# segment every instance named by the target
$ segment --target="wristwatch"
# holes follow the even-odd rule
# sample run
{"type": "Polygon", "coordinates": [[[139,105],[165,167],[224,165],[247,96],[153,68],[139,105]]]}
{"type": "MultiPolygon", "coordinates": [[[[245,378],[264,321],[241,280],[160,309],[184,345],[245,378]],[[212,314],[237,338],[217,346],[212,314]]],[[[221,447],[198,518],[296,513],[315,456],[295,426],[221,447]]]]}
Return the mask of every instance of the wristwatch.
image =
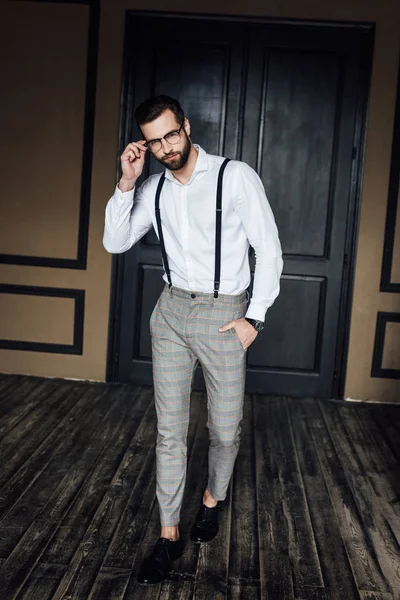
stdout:
{"type": "Polygon", "coordinates": [[[264,328],[264,322],[262,321],[257,320],[249,318],[245,318],[245,320],[251,324],[255,329],[258,332],[262,331],[264,328]]]}

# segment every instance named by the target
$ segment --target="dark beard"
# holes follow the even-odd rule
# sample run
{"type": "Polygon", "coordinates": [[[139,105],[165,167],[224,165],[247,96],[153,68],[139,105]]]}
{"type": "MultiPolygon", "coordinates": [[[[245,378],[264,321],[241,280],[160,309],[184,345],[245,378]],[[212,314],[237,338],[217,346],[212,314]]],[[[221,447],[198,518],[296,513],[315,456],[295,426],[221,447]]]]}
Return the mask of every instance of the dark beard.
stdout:
{"type": "MultiPolygon", "coordinates": [[[[180,151],[175,159],[169,161],[157,158],[157,161],[167,168],[172,171],[176,171],[182,169],[186,164],[188,160],[191,148],[191,143],[189,138],[184,130],[183,130],[185,137],[185,143],[184,148],[180,151]]],[[[174,151],[172,150],[169,155],[174,154],[174,151]]]]}

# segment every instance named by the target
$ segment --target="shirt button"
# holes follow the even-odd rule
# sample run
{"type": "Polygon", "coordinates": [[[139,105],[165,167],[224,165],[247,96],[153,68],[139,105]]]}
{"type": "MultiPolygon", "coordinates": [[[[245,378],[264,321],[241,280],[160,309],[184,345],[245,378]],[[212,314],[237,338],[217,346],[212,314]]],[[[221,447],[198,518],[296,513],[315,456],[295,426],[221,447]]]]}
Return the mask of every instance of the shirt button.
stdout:
{"type": "Polygon", "coordinates": [[[196,294],[193,294],[192,292],[191,297],[193,299],[197,298],[196,297],[196,294]]]}

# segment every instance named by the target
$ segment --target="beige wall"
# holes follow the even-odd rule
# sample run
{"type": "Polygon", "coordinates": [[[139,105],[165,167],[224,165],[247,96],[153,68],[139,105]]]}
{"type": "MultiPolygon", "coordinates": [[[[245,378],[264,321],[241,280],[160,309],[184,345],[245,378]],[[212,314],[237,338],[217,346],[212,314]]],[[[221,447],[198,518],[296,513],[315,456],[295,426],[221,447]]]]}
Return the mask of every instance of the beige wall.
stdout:
{"type": "MultiPolygon", "coordinates": [[[[231,0],[170,0],[167,6],[168,12],[230,14],[278,18],[376,22],[376,37],[369,112],[355,285],[345,397],[400,402],[400,380],[370,378],[377,311],[400,312],[400,294],[383,293],[379,291],[398,65],[400,46],[400,3],[396,0],[336,0],[335,4],[316,0],[250,0],[246,2],[231,0]]],[[[125,9],[150,10],[166,10],[166,3],[160,0],[102,0],[91,207],[87,271],[1,265],[0,281],[6,283],[84,289],[86,293],[85,328],[83,356],[73,356],[5,350],[0,351],[0,371],[27,373],[54,376],[105,379],[111,263],[111,257],[101,247],[105,204],[114,187],[121,85],[125,9]]],[[[67,111],[69,121],[68,160],[63,163],[61,171],[50,167],[57,152],[54,148],[57,117],[46,132],[46,144],[33,172],[38,176],[33,204],[29,208],[27,221],[21,223],[20,203],[27,205],[28,201],[19,188],[21,165],[17,157],[7,158],[8,182],[13,205],[6,222],[6,235],[2,239],[0,252],[37,253],[68,257],[75,246],[70,245],[77,227],[77,201],[76,176],[79,165],[75,161],[78,151],[82,112],[82,74],[85,52],[87,10],[85,6],[17,2],[20,14],[29,14],[29,21],[39,28],[44,21],[61,30],[60,19],[67,19],[61,43],[65,49],[71,77],[76,77],[74,97],[64,96],[62,87],[56,88],[62,112],[67,111]],[[71,48],[70,38],[68,18],[77,23],[77,47],[71,48]],[[32,221],[39,212],[40,230],[32,228],[32,221]],[[53,243],[59,236],[61,247],[53,243]]],[[[393,356],[399,346],[399,327],[392,323],[388,328],[383,367],[399,368],[398,359],[393,356]]],[[[21,334],[15,307],[9,298],[4,304],[9,324],[0,331],[0,337],[21,334]]],[[[70,303],[52,299],[46,310],[56,319],[70,319],[70,303]]],[[[399,258],[394,261],[392,276],[399,282],[399,258]]],[[[18,68],[18,58],[8,53],[7,64],[18,68]]],[[[52,324],[46,328],[48,342],[56,338],[52,324]]],[[[43,303],[30,306],[33,317],[42,310],[43,303]]],[[[3,34],[11,43],[13,35],[6,25],[3,34]]],[[[31,63],[36,64],[40,57],[35,51],[31,63]]],[[[37,331],[27,323],[28,336],[37,331]]],[[[61,343],[70,343],[67,330],[61,343]]],[[[55,38],[50,37],[46,41],[51,49],[55,38]]],[[[3,206],[10,201],[2,195],[3,206]]],[[[26,127],[30,127],[29,119],[24,116],[26,127]]],[[[10,9],[5,8],[6,20],[10,9]]],[[[50,85],[49,92],[56,94],[50,85]]],[[[397,231],[396,245],[400,237],[397,231]]]]}
{"type": "Polygon", "coordinates": [[[9,2],[0,26],[1,40],[7,39],[6,52],[0,53],[0,70],[2,74],[1,109],[1,145],[3,149],[0,168],[2,189],[7,191],[7,219],[2,219],[0,225],[0,253],[12,253],[25,255],[74,258],[76,253],[79,219],[80,175],[82,158],[86,68],[87,34],[89,12],[87,6],[46,4],[34,2],[9,2]]]}
{"type": "MultiPolygon", "coordinates": [[[[2,183],[0,231],[0,253],[56,258],[75,259],[77,255],[86,77],[86,60],[88,40],[89,6],[76,4],[9,1],[0,5],[0,38],[5,52],[0,53],[2,84],[0,99],[0,179],[2,183]]],[[[110,274],[108,257],[102,248],[97,226],[93,235],[93,224],[101,222],[103,209],[101,202],[93,207],[87,270],[11,265],[0,265],[0,283],[20,285],[84,290],[86,296],[83,355],[75,355],[0,349],[0,371],[50,376],[96,379],[105,379],[110,274]]],[[[0,338],[21,341],[71,345],[73,340],[74,299],[0,293],[0,338]]]]}

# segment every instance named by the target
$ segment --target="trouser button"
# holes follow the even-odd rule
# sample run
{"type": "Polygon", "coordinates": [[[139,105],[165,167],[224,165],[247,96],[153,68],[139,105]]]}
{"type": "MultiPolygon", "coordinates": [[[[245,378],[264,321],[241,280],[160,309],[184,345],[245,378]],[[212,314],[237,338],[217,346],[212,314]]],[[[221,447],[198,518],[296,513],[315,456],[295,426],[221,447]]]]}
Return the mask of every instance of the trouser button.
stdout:
{"type": "Polygon", "coordinates": [[[195,299],[196,298],[196,294],[192,293],[191,296],[192,299],[195,299]]]}

